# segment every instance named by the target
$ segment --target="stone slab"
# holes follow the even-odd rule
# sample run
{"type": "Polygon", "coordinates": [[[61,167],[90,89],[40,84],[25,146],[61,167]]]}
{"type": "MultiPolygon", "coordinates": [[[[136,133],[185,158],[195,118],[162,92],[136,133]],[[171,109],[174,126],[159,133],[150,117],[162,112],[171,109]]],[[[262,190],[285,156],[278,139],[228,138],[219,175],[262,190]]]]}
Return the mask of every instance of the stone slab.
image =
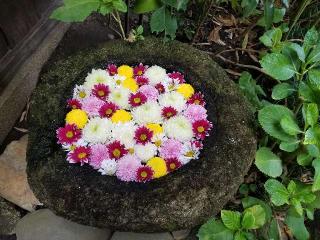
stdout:
{"type": "Polygon", "coordinates": [[[112,237],[111,240],[174,240],[170,233],[152,233],[150,234],[146,233],[142,233],[124,232],[115,232],[112,237]]]}

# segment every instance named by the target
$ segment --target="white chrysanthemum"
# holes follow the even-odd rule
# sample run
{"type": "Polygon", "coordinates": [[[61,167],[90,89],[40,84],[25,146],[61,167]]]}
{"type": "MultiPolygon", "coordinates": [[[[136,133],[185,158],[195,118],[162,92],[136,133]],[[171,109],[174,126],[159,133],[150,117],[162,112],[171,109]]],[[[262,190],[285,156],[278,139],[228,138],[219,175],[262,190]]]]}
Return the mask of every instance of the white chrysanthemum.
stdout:
{"type": "Polygon", "coordinates": [[[83,86],[90,91],[96,84],[103,84],[111,86],[113,85],[113,79],[108,73],[106,70],[98,69],[93,69],[91,73],[88,74],[85,80],[85,82],[83,86]]]}
{"type": "Polygon", "coordinates": [[[122,88],[112,88],[109,96],[109,100],[117,105],[122,108],[128,109],[129,105],[129,98],[130,92],[128,89],[122,88]]]}
{"type": "Polygon", "coordinates": [[[176,110],[180,112],[186,108],[186,101],[182,95],[175,91],[170,92],[160,95],[159,102],[162,107],[166,107],[170,106],[175,108],[176,110]]]}
{"type": "Polygon", "coordinates": [[[62,144],[62,148],[66,151],[72,151],[74,148],[82,146],[86,146],[89,144],[81,138],[78,141],[72,144],[62,144]]]}
{"type": "Polygon", "coordinates": [[[160,123],[162,119],[161,114],[161,109],[158,103],[154,101],[151,101],[135,108],[132,112],[133,117],[135,121],[139,124],[156,123],[160,123]]]}
{"type": "Polygon", "coordinates": [[[140,144],[135,145],[134,151],[136,156],[141,159],[141,161],[145,163],[156,155],[157,151],[157,147],[153,144],[152,143],[148,143],[144,145],[140,144]]]}
{"type": "Polygon", "coordinates": [[[155,65],[149,68],[145,71],[144,76],[148,78],[149,79],[149,83],[154,86],[155,85],[164,81],[164,80],[167,76],[166,71],[165,69],[159,66],[155,65]]]}
{"type": "Polygon", "coordinates": [[[76,85],[73,92],[73,98],[81,101],[87,97],[90,96],[90,91],[87,89],[82,85],[76,85]]]}
{"type": "Polygon", "coordinates": [[[180,162],[184,165],[191,161],[193,159],[198,159],[199,157],[200,152],[199,149],[192,145],[191,141],[184,143],[182,148],[181,155],[179,158],[180,162]]]}
{"type": "Polygon", "coordinates": [[[114,86],[112,87],[122,87],[122,85],[123,81],[127,78],[125,77],[117,74],[113,76],[113,78],[114,86]]]}
{"type": "Polygon", "coordinates": [[[123,123],[113,124],[112,137],[116,140],[120,141],[121,143],[125,145],[126,148],[133,148],[135,144],[134,136],[136,128],[136,127],[133,122],[126,122],[128,123],[123,123]]]}
{"type": "Polygon", "coordinates": [[[117,169],[117,162],[114,160],[110,159],[106,159],[107,160],[103,160],[101,163],[100,169],[98,171],[103,175],[114,175],[117,169]]]}
{"type": "Polygon", "coordinates": [[[165,79],[162,83],[162,84],[164,87],[165,88],[165,92],[168,92],[176,90],[179,85],[180,85],[180,81],[177,79],[173,79],[167,76],[166,77],[165,79]]]}
{"type": "Polygon", "coordinates": [[[110,137],[111,133],[112,124],[110,120],[105,118],[96,117],[91,119],[90,119],[88,123],[85,126],[82,132],[84,140],[91,143],[105,143],[108,139],[110,137]]]}
{"type": "Polygon", "coordinates": [[[192,125],[189,120],[185,117],[181,115],[180,116],[176,116],[171,118],[164,123],[164,128],[165,132],[169,138],[173,138],[182,142],[191,140],[193,136],[192,125]]]}

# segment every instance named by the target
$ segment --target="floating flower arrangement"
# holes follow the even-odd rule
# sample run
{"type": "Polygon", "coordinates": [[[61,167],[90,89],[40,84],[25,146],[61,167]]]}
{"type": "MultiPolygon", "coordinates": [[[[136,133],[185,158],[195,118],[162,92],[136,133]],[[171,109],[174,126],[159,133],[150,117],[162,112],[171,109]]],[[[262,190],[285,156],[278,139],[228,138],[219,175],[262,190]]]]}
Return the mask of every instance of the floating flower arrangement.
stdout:
{"type": "Polygon", "coordinates": [[[212,124],[207,119],[207,112],[203,95],[186,82],[182,73],[178,72],[167,73],[165,69],[156,65],[148,67],[142,64],[132,67],[125,65],[118,67],[112,63],[105,69],[93,69],[87,76],[83,85],[76,85],[73,92],[73,97],[66,102],[70,111],[66,114],[66,125],[57,129],[58,142],[67,152],[67,159],[69,163],[89,164],[103,175],[115,176],[122,181],[131,181],[144,182],[164,176],[193,160],[199,158],[199,153],[203,146],[203,141],[209,134],[212,124]]]}

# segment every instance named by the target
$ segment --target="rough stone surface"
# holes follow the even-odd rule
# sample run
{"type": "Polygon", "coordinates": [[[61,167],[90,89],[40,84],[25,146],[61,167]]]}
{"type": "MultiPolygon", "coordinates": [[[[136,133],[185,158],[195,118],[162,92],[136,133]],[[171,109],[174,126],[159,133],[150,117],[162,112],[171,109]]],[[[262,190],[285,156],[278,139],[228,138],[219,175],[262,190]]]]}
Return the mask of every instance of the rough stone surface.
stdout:
{"type": "Polygon", "coordinates": [[[34,210],[35,206],[41,204],[34,195],[30,188],[27,180],[26,167],[26,152],[28,140],[28,136],[24,135],[20,140],[11,142],[0,157],[0,195],[9,201],[17,205],[26,210],[30,211],[34,210]]]}
{"type": "Polygon", "coordinates": [[[180,230],[172,232],[172,235],[175,240],[183,240],[187,238],[190,233],[191,230],[189,229],[187,230],[180,230]]]}
{"type": "Polygon", "coordinates": [[[15,209],[15,206],[4,199],[0,197],[0,236],[3,235],[8,235],[12,234],[15,226],[18,220],[20,219],[21,215],[19,211],[15,209]]]}
{"type": "Polygon", "coordinates": [[[29,214],[22,218],[18,223],[15,230],[18,240],[108,240],[111,233],[110,230],[100,229],[92,227],[86,226],[81,225],[67,220],[57,216],[53,214],[50,210],[46,209],[42,209],[29,214]]]}
{"type": "Polygon", "coordinates": [[[27,169],[30,185],[39,199],[57,214],[77,222],[94,226],[111,228],[123,231],[150,232],[171,231],[190,228],[203,223],[210,217],[218,212],[234,194],[250,166],[255,154],[256,142],[252,116],[247,103],[235,85],[226,75],[224,71],[205,54],[188,45],[177,42],[165,44],[160,39],[148,38],[144,41],[131,44],[120,41],[110,41],[98,48],[85,50],[60,61],[48,63],[41,73],[40,83],[32,96],[29,119],[29,142],[27,156],[28,164],[27,169]],[[103,176],[88,166],[72,165],[65,161],[66,154],[56,142],[55,130],[63,124],[66,112],[65,101],[70,97],[74,84],[83,82],[88,71],[95,67],[103,67],[108,62],[134,64],[142,62],[149,65],[158,64],[168,69],[182,71],[195,88],[203,92],[207,101],[208,117],[214,124],[214,129],[206,142],[199,160],[191,162],[182,168],[164,177],[145,183],[121,182],[115,177],[103,176]]]}
{"type": "Polygon", "coordinates": [[[123,232],[115,232],[112,237],[111,240],[174,240],[170,234],[171,233],[141,233],[123,232]]]}

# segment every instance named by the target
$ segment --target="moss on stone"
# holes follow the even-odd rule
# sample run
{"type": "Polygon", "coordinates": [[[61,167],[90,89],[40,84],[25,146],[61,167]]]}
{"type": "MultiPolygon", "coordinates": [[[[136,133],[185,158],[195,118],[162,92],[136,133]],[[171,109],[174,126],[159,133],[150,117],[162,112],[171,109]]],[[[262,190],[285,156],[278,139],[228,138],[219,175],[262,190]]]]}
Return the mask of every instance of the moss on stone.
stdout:
{"type": "Polygon", "coordinates": [[[177,42],[163,43],[160,39],[148,38],[144,41],[131,44],[121,41],[111,41],[95,49],[89,49],[57,62],[48,62],[41,75],[39,83],[32,97],[29,121],[30,134],[27,155],[28,164],[27,169],[30,184],[38,199],[59,215],[80,223],[100,227],[107,227],[125,231],[142,231],[146,232],[167,231],[190,228],[204,222],[213,215],[218,213],[225,203],[233,196],[248,170],[254,157],[256,146],[256,140],[252,122],[253,118],[247,103],[233,82],[229,80],[224,71],[205,54],[188,45],[177,42]],[[109,62],[132,65],[142,62],[149,65],[156,64],[172,70],[182,71],[190,83],[205,94],[209,118],[214,124],[214,129],[207,140],[199,160],[191,162],[182,168],[166,176],[144,184],[121,182],[114,177],[103,176],[88,166],[82,167],[65,162],[66,154],[60,148],[56,142],[55,130],[64,123],[64,118],[67,111],[65,107],[66,99],[70,97],[74,84],[83,82],[87,72],[96,67],[102,67],[109,62]]]}

